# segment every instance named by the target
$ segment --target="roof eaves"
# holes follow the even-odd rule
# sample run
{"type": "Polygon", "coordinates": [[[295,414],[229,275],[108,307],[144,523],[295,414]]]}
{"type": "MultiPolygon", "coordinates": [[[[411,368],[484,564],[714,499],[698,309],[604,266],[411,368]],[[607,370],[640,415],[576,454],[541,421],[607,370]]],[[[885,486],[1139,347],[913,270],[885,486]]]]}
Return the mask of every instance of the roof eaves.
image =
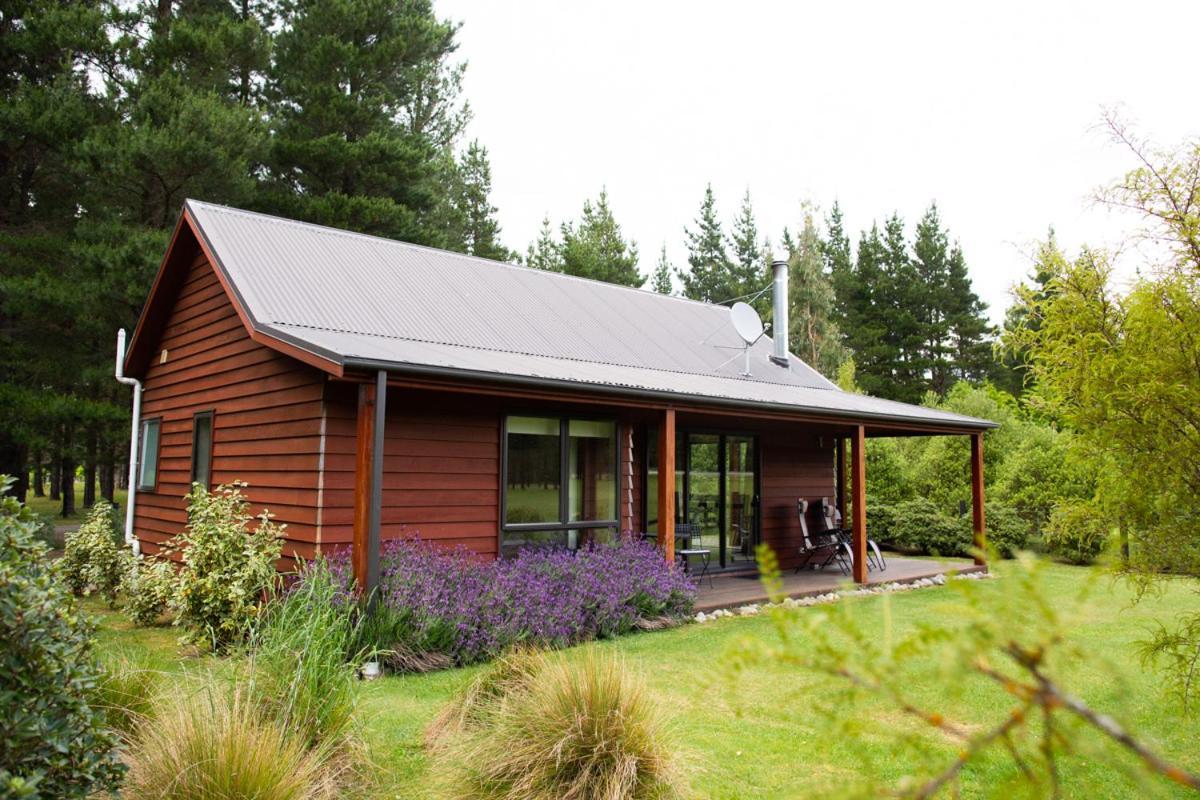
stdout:
{"type": "Polygon", "coordinates": [[[998,428],[999,424],[993,421],[956,415],[951,418],[923,419],[909,415],[890,414],[862,411],[853,412],[830,407],[808,406],[691,394],[609,384],[469,370],[448,367],[394,362],[348,357],[343,360],[344,367],[411,374],[430,377],[473,380],[489,383],[556,389],[586,387],[589,391],[631,397],[641,397],[663,401],[689,401],[701,404],[735,408],[756,408],[785,413],[808,413],[835,420],[884,423],[919,427],[946,428],[972,432],[998,428]]]}

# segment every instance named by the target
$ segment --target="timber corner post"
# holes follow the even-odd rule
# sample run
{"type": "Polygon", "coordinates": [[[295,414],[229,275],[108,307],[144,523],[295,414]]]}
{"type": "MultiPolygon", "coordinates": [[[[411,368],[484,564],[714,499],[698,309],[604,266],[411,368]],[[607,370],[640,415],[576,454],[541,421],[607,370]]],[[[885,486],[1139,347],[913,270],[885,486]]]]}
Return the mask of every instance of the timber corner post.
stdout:
{"type": "Polygon", "coordinates": [[[866,490],[866,442],[865,427],[859,424],[854,430],[851,445],[852,530],[852,576],[855,583],[868,584],[866,490]]]}
{"type": "Polygon", "coordinates": [[[675,409],[668,408],[663,411],[659,424],[658,439],[658,461],[659,469],[657,490],[658,494],[658,542],[667,564],[673,564],[675,559],[675,486],[676,426],[675,409]]]}
{"type": "Polygon", "coordinates": [[[973,545],[977,552],[974,557],[975,565],[987,567],[985,555],[987,546],[984,477],[983,432],[971,433],[971,480],[973,545]]]}
{"type": "Polygon", "coordinates": [[[380,535],[382,512],[384,437],[386,427],[387,373],[382,370],[377,373],[375,383],[359,385],[356,427],[356,457],[352,554],[353,572],[356,584],[363,597],[371,598],[378,583],[380,571],[380,535]]]}

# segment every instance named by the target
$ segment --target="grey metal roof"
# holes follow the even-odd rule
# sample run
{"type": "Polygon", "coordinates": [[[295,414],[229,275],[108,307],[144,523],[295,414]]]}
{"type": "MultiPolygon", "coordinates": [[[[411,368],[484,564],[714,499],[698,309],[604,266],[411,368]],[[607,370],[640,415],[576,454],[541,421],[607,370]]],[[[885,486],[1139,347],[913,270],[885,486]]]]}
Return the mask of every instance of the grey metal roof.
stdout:
{"type": "Polygon", "coordinates": [[[973,428],[992,427],[991,422],[845,392],[793,355],[787,367],[770,362],[770,337],[764,337],[751,348],[751,377],[742,376],[741,339],[732,331],[727,308],[640,290],[189,200],[188,210],[256,328],[341,364],[551,383],[578,384],[615,391],[695,398],[748,406],[760,406],[973,428]]]}

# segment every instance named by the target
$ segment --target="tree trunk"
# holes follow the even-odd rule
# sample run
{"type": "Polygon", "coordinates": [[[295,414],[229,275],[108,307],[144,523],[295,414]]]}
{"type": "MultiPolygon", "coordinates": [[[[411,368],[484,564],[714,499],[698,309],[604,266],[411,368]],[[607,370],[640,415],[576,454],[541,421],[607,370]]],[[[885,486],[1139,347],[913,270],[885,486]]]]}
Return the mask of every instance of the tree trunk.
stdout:
{"type": "Polygon", "coordinates": [[[51,454],[49,465],[50,479],[50,499],[56,501],[61,499],[61,449],[55,449],[51,454]]]}
{"type": "Polygon", "coordinates": [[[27,452],[26,446],[7,436],[0,434],[0,475],[9,474],[14,480],[5,494],[15,497],[23,503],[25,500],[28,487],[27,452]]]}
{"type": "Polygon", "coordinates": [[[45,497],[45,479],[44,454],[39,450],[34,453],[33,493],[35,497],[45,497]]]}
{"type": "Polygon", "coordinates": [[[61,516],[65,518],[71,516],[75,513],[75,489],[74,482],[76,465],[74,461],[71,445],[73,437],[73,431],[71,425],[66,425],[64,431],[64,446],[61,453],[59,465],[60,476],[61,510],[61,516]]]}
{"type": "Polygon", "coordinates": [[[115,469],[112,444],[102,447],[102,454],[99,465],[99,484],[100,496],[111,504],[115,503],[114,492],[114,473],[115,469]]]}
{"type": "Polygon", "coordinates": [[[97,454],[97,435],[93,429],[87,433],[84,470],[83,505],[85,509],[90,509],[96,502],[97,454]]]}

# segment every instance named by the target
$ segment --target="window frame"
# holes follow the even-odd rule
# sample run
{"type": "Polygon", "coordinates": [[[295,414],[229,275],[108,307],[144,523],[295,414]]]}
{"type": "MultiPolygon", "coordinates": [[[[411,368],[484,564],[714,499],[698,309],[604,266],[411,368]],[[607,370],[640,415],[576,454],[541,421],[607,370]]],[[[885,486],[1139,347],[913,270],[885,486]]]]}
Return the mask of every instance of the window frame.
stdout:
{"type": "Polygon", "coordinates": [[[208,420],[208,457],[207,472],[202,482],[206,490],[211,490],[215,425],[215,408],[194,412],[192,419],[189,488],[198,482],[197,469],[197,424],[200,419],[204,418],[208,420]]]}
{"type": "Polygon", "coordinates": [[[503,413],[501,420],[500,509],[500,545],[503,550],[505,533],[609,529],[620,531],[620,444],[621,424],[616,418],[604,416],[564,414],[532,410],[514,410],[503,413]],[[559,471],[560,485],[558,522],[507,523],[508,494],[508,469],[509,453],[508,424],[511,417],[531,417],[555,420],[559,423],[559,471]],[[616,515],[611,519],[583,520],[570,521],[570,443],[569,426],[571,421],[610,422],[614,427],[613,446],[614,479],[613,484],[613,508],[616,515]]]}
{"type": "Polygon", "coordinates": [[[136,492],[156,492],[159,484],[160,458],[162,443],[162,416],[155,417],[143,417],[139,422],[139,436],[138,459],[136,479],[136,492]],[[153,454],[154,472],[154,481],[150,484],[144,483],[145,467],[148,454],[146,448],[146,431],[152,425],[156,428],[155,446],[153,454]]]}

